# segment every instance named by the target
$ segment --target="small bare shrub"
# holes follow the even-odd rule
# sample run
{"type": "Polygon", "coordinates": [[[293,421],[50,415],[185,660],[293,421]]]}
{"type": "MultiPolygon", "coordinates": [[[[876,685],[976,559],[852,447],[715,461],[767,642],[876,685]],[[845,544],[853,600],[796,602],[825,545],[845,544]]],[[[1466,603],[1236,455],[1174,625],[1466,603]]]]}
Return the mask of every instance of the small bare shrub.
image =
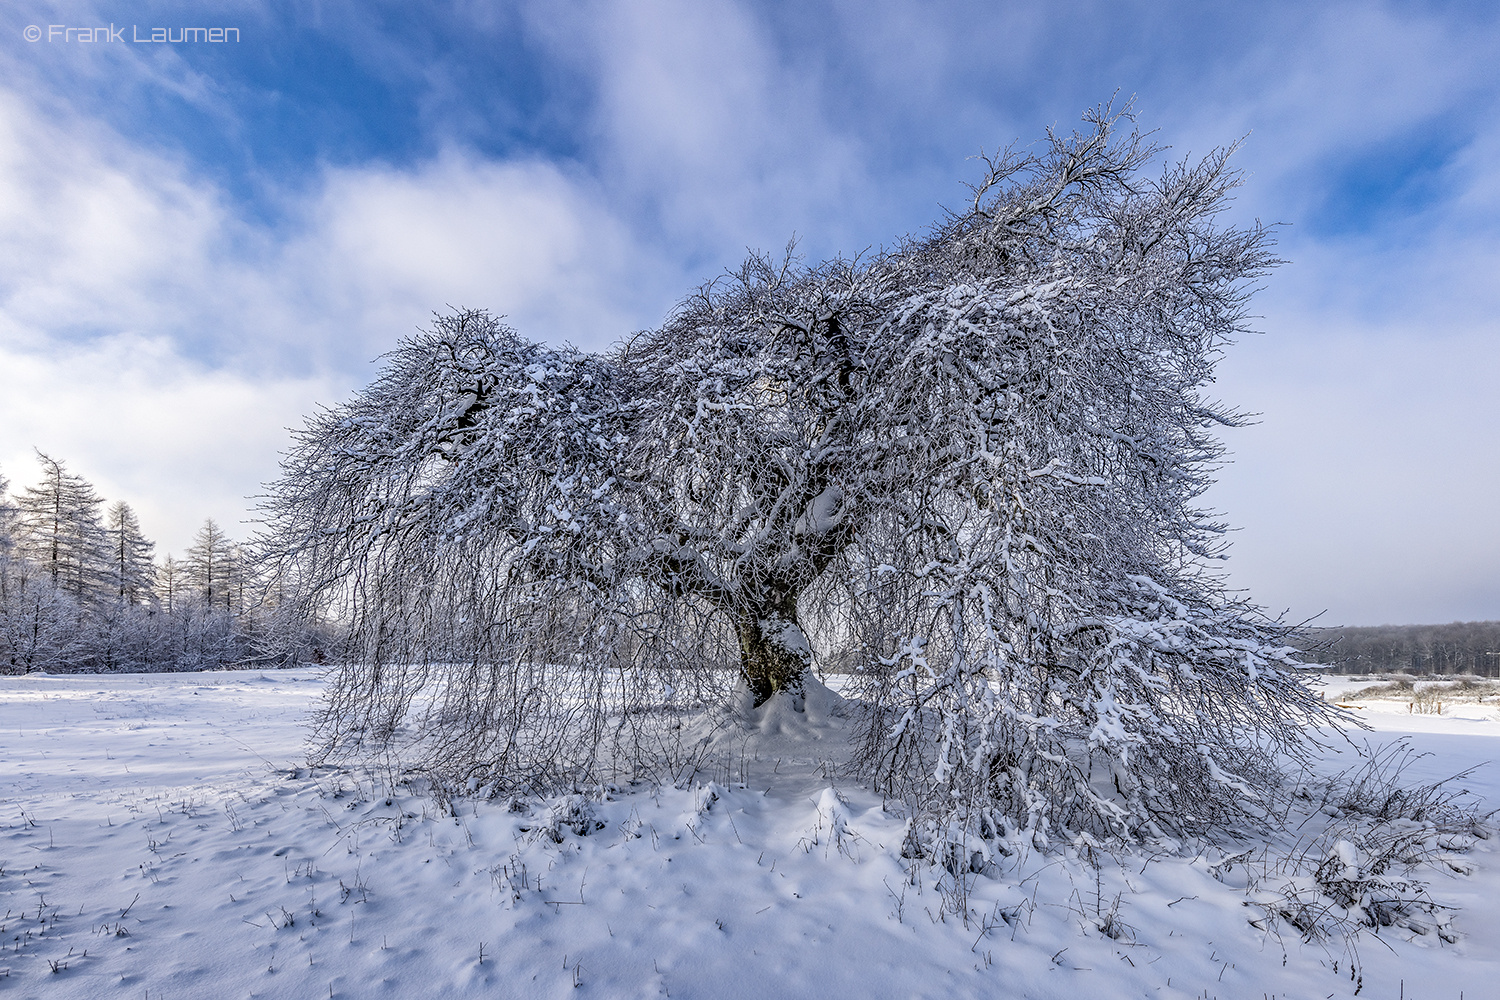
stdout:
{"type": "Polygon", "coordinates": [[[1325,782],[1321,797],[1304,795],[1302,826],[1315,828],[1297,847],[1277,857],[1265,851],[1250,883],[1271,889],[1272,896],[1254,902],[1268,918],[1252,922],[1267,929],[1276,918],[1286,922],[1308,941],[1342,940],[1351,957],[1355,952],[1354,937],[1359,928],[1399,927],[1420,935],[1434,933],[1446,943],[1458,940],[1450,909],[1431,895],[1427,878],[1434,869],[1466,874],[1470,868],[1460,857],[1478,837],[1488,837],[1491,813],[1486,813],[1460,784],[1473,768],[1432,783],[1403,783],[1402,774],[1422,756],[1403,741],[1366,754],[1362,763],[1325,782]]]}

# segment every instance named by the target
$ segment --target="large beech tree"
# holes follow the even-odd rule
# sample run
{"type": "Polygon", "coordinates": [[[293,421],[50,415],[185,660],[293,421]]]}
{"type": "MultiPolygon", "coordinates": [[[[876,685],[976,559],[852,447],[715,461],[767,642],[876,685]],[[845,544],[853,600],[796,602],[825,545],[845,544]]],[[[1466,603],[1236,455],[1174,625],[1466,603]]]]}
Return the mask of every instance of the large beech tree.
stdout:
{"type": "Polygon", "coordinates": [[[1236,179],[1223,151],[1146,175],[1160,152],[1101,109],[1074,135],[1050,135],[1038,152],[991,157],[965,208],[887,252],[815,265],[758,257],[682,302],[663,326],[597,355],[524,340],[484,311],[453,312],[388,355],[381,377],[350,401],[318,414],[298,435],[265,505],[269,540],[312,604],[348,625],[350,657],[332,687],[322,737],[332,753],[398,741],[439,776],[539,788],[649,765],[678,723],[672,709],[725,701],[741,683],[755,706],[782,695],[796,708],[817,658],[853,669],[867,774],[927,810],[931,843],[1030,829],[1036,837],[1125,836],[1211,826],[1250,806],[1276,772],[1274,754],[1299,748],[1301,725],[1325,712],[1296,679],[1285,629],[1225,594],[1211,571],[1223,527],[1196,505],[1222,452],[1212,431],[1238,418],[1203,395],[1223,346],[1244,329],[1247,286],[1274,264],[1265,230],[1218,223],[1236,179]]]}

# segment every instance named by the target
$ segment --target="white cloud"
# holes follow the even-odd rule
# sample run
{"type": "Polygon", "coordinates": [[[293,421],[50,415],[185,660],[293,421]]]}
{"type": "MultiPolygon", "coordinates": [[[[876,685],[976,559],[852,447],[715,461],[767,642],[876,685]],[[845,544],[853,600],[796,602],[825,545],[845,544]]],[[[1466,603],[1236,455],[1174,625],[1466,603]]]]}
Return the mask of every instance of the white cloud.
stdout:
{"type": "Polygon", "coordinates": [[[1292,223],[1277,234],[1288,263],[1271,275],[1253,304],[1263,336],[1247,337],[1228,352],[1217,389],[1230,401],[1263,414],[1259,426],[1226,434],[1235,459],[1209,497],[1240,530],[1233,535],[1229,579],[1257,601],[1300,618],[1326,610],[1325,625],[1500,617],[1500,533],[1492,499],[1500,489],[1500,415],[1491,401],[1500,378],[1500,290],[1491,278],[1500,267],[1495,191],[1500,188],[1500,160],[1490,154],[1499,117],[1491,78],[1497,40],[1429,12],[1347,4],[1326,8],[1231,59],[1194,91],[1154,96],[1150,114],[1164,113],[1177,152],[1203,151],[1241,133],[1251,133],[1236,162],[1249,173],[1234,216],[1292,223]],[[1434,198],[1417,208],[1339,191],[1349,168],[1364,158],[1377,173],[1393,145],[1408,156],[1423,150],[1416,136],[1442,125],[1460,149],[1435,179],[1434,198]],[[1317,225],[1329,198],[1343,198],[1352,214],[1347,230],[1317,225]]]}
{"type": "Polygon", "coordinates": [[[0,91],[0,148],[7,152],[0,164],[0,280],[5,320],[16,331],[122,330],[184,323],[200,300],[204,263],[229,224],[212,191],[186,180],[178,167],[138,152],[92,122],[49,120],[12,92],[0,91]]]}
{"type": "Polygon", "coordinates": [[[1377,5],[1344,3],[1286,17],[1281,31],[1267,32],[1259,45],[1230,53],[1206,67],[1208,74],[1196,88],[1152,93],[1142,107],[1179,154],[1202,154],[1235,138],[1248,137],[1236,161],[1252,180],[1240,193],[1241,209],[1271,221],[1300,222],[1319,209],[1345,166],[1395,141],[1415,145],[1413,129],[1472,125],[1479,137],[1490,131],[1496,112],[1492,67],[1500,52],[1494,33],[1470,32],[1452,19],[1422,11],[1400,11],[1377,5]]]}
{"type": "Polygon", "coordinates": [[[72,471],[90,480],[108,499],[125,499],[137,509],[147,534],[158,542],[159,550],[181,553],[204,518],[215,517],[233,537],[248,537],[249,498],[276,473],[278,453],[290,443],[285,428],[299,425],[318,400],[336,399],[350,388],[331,377],[267,378],[207,369],[184,359],[165,339],[122,334],[75,345],[54,344],[41,353],[0,345],[0,366],[6,389],[0,398],[0,468],[16,490],[30,483],[36,473],[33,446],[66,463],[72,471]]]}
{"type": "Polygon", "coordinates": [[[504,313],[523,336],[600,350],[644,323],[654,323],[670,300],[659,278],[666,266],[605,207],[592,184],[543,162],[486,163],[452,151],[412,172],[380,168],[331,171],[310,213],[306,234],[286,249],[283,262],[289,278],[300,276],[300,295],[323,320],[366,330],[388,344],[392,335],[407,332],[447,305],[489,308],[504,313]]]}

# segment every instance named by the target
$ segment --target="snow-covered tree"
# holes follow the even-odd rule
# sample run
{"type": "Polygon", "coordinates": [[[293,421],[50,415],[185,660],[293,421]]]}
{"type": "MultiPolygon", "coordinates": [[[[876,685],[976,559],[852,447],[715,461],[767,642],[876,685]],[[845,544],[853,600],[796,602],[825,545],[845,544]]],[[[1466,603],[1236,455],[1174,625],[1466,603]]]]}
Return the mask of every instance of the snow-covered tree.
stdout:
{"type": "Polygon", "coordinates": [[[169,553],[155,569],[155,594],[168,616],[176,611],[186,586],[184,569],[181,562],[169,553]]]}
{"type": "Polygon", "coordinates": [[[15,545],[14,534],[17,512],[14,504],[9,495],[9,480],[0,471],[0,560],[6,560],[12,557],[15,545]]]}
{"type": "Polygon", "coordinates": [[[207,607],[229,612],[237,609],[236,599],[241,592],[239,587],[240,563],[238,548],[213,519],[205,520],[185,554],[183,565],[187,572],[187,582],[195,597],[207,607]]]}
{"type": "Polygon", "coordinates": [[[155,568],[152,559],[154,543],[144,537],[138,520],[132,508],[124,501],[116,501],[108,510],[106,527],[108,538],[112,595],[118,603],[132,606],[147,602],[152,595],[155,568]]]}
{"type": "Polygon", "coordinates": [[[39,451],[37,455],[43,471],[41,483],[23,490],[17,500],[20,542],[23,552],[50,580],[52,585],[64,591],[79,603],[96,600],[108,592],[108,566],[107,543],[98,510],[103,501],[88,481],[67,471],[64,464],[39,451]]]}
{"type": "Polygon", "coordinates": [[[1212,430],[1239,418],[1204,395],[1222,348],[1244,328],[1247,286],[1274,264],[1265,229],[1218,224],[1236,180],[1226,150],[1145,175],[1160,152],[1101,109],[1075,135],[1050,135],[1041,152],[990,157],[965,209],[887,253],[811,266],[759,257],[685,301],[664,325],[599,356],[527,342],[483,312],[449,314],[393,352],[372,387],[308,422],[265,505],[269,536],[315,603],[349,626],[349,662],[333,686],[323,735],[331,752],[385,740],[414,720],[416,753],[438,775],[524,786],[599,778],[602,768],[641,763],[674,721],[648,708],[726,699],[736,677],[757,705],[779,696],[798,707],[818,656],[855,667],[868,774],[924,812],[929,845],[1026,829],[1040,841],[1211,828],[1249,806],[1324,707],[1297,681],[1286,629],[1225,592],[1212,572],[1223,527],[1197,504],[1222,452],[1212,430]]]}
{"type": "Polygon", "coordinates": [[[6,608],[8,601],[8,590],[12,573],[19,557],[16,548],[15,529],[18,512],[9,494],[9,483],[6,477],[0,472],[0,609],[6,608]]]}
{"type": "Polygon", "coordinates": [[[21,560],[9,567],[5,598],[0,607],[0,672],[23,673],[34,671],[66,671],[76,669],[87,660],[87,632],[79,627],[85,613],[65,592],[51,585],[50,580],[28,561],[21,560]]]}
{"type": "Polygon", "coordinates": [[[43,455],[43,481],[12,501],[0,476],[0,672],[57,671],[153,671],[296,662],[313,654],[323,635],[310,632],[296,605],[266,600],[254,555],[231,541],[213,521],[204,523],[184,563],[168,556],[160,569],[151,563],[152,543],[144,537],[134,511],[122,501],[109,506],[106,524],[100,524],[97,508],[103,502],[85,480],[68,472],[64,464],[43,455]]]}

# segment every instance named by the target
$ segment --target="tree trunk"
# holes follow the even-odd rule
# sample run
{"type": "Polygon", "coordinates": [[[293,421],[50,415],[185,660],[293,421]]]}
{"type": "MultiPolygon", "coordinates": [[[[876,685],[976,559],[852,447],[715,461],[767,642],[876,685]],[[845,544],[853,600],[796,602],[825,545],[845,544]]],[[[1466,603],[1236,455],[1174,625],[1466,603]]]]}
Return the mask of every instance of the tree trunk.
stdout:
{"type": "Polygon", "coordinates": [[[760,614],[742,616],[736,625],[742,656],[742,673],[753,695],[753,703],[757,708],[778,691],[785,691],[792,699],[794,710],[802,711],[804,699],[804,677],[811,664],[811,650],[807,638],[796,622],[794,597],[762,610],[760,614]]]}

